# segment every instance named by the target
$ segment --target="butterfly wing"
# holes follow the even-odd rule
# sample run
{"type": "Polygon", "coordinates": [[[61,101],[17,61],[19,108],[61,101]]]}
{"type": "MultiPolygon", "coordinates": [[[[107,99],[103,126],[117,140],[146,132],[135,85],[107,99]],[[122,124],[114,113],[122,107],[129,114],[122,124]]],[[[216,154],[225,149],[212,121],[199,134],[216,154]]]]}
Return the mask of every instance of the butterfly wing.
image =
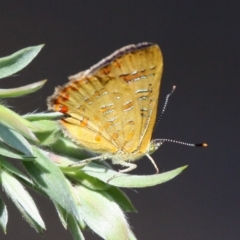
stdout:
{"type": "Polygon", "coordinates": [[[48,99],[48,103],[49,109],[61,112],[66,113],[68,117],[60,121],[66,134],[76,142],[92,151],[103,153],[116,154],[117,152],[130,153],[146,150],[152,134],[152,129],[155,122],[158,97],[159,93],[160,79],[162,71],[162,57],[158,46],[150,43],[143,43],[136,45],[130,45],[120,49],[101,61],[90,69],[70,77],[70,82],[63,87],[57,88],[53,96],[48,99]]]}

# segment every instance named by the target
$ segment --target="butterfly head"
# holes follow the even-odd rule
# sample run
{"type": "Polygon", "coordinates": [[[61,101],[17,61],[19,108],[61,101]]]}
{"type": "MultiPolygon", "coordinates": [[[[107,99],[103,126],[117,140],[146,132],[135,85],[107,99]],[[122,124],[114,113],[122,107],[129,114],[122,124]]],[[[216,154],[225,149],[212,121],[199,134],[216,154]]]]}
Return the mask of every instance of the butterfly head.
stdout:
{"type": "Polygon", "coordinates": [[[151,140],[150,145],[149,143],[148,153],[151,154],[155,152],[155,151],[165,142],[160,139],[153,139],[155,140],[151,140]]]}

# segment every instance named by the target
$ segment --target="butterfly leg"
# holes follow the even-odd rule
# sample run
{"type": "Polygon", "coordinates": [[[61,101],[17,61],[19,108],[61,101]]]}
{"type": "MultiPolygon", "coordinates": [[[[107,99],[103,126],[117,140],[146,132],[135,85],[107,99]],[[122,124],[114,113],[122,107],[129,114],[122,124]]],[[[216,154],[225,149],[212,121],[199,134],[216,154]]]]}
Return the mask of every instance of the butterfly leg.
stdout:
{"type": "Polygon", "coordinates": [[[116,177],[120,175],[120,173],[124,173],[129,172],[135,169],[137,166],[136,164],[131,163],[123,161],[120,161],[116,163],[122,166],[126,167],[128,168],[123,169],[118,171],[118,173],[114,175],[107,180],[107,183],[116,177]]]}
{"type": "Polygon", "coordinates": [[[104,156],[96,156],[94,157],[88,158],[81,161],[79,161],[75,163],[69,165],[69,167],[73,166],[84,165],[96,160],[105,160],[108,158],[104,156]]]}
{"type": "Polygon", "coordinates": [[[160,173],[159,172],[159,170],[155,162],[151,156],[147,153],[146,154],[146,155],[152,163],[156,170],[156,174],[160,173]]]}
{"type": "Polygon", "coordinates": [[[120,173],[124,173],[129,172],[135,169],[136,167],[137,169],[137,165],[135,164],[123,161],[117,163],[123,166],[128,168],[126,168],[121,170],[119,170],[120,173]]]}

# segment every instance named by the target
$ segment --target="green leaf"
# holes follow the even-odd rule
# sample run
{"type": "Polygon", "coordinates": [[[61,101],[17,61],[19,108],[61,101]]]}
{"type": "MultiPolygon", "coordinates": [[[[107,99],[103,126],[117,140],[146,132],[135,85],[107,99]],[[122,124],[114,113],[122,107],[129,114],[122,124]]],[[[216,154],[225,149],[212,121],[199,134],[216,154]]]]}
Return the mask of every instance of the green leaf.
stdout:
{"type": "Polygon", "coordinates": [[[80,215],[91,229],[104,239],[109,240],[129,239],[130,234],[131,236],[131,231],[124,215],[120,207],[109,197],[102,194],[102,192],[94,191],[79,185],[74,185],[73,190],[79,200],[78,208],[80,215]]]}
{"type": "MultiPolygon", "coordinates": [[[[57,112],[52,112],[48,113],[37,113],[27,114],[23,116],[26,119],[30,121],[48,120],[54,120],[60,119],[64,117],[64,114],[57,112]]],[[[55,124],[57,125],[56,122],[55,120],[55,124]]]]}
{"type": "Polygon", "coordinates": [[[56,203],[54,203],[54,205],[56,209],[60,220],[64,228],[67,229],[68,225],[67,220],[67,216],[70,214],[68,213],[56,203]]]}
{"type": "Polygon", "coordinates": [[[58,205],[56,203],[55,206],[57,210],[59,217],[65,229],[68,227],[72,235],[74,240],[83,240],[85,239],[83,235],[80,227],[78,222],[77,222],[75,218],[74,218],[58,205]]]}
{"type": "MultiPolygon", "coordinates": [[[[36,137],[29,128],[29,127],[33,128],[32,124],[28,121],[17,114],[11,110],[2,105],[0,105],[0,123],[12,128],[27,138],[33,141],[36,141],[37,143],[38,139],[36,137]]],[[[1,135],[1,131],[0,133],[1,135]]]]}
{"type": "MultiPolygon", "coordinates": [[[[51,132],[56,132],[60,130],[58,125],[56,121],[48,120],[43,119],[43,120],[32,121],[31,123],[32,127],[33,125],[35,129],[34,131],[35,133],[39,132],[41,133],[45,132],[49,134],[51,134],[51,132]]],[[[60,135],[61,135],[60,131],[59,134],[60,135]]]]}
{"type": "Polygon", "coordinates": [[[125,212],[137,212],[137,211],[130,200],[125,193],[122,192],[119,188],[115,187],[111,187],[103,192],[105,193],[103,194],[108,194],[122,209],[125,212]]]}
{"type": "Polygon", "coordinates": [[[6,57],[0,58],[0,79],[14,74],[15,73],[21,70],[31,62],[36,56],[40,51],[44,45],[40,45],[36,46],[28,47],[16,52],[11,55],[6,57]]]}
{"type": "Polygon", "coordinates": [[[17,178],[26,185],[30,186],[28,187],[33,187],[33,182],[24,174],[18,169],[14,166],[8,161],[3,158],[0,157],[0,166],[3,167],[10,173],[15,177],[17,178]]]}
{"type": "Polygon", "coordinates": [[[11,158],[15,159],[26,160],[26,156],[23,154],[21,154],[16,151],[16,152],[12,149],[2,142],[0,140],[0,155],[11,158]]]}
{"type": "Polygon", "coordinates": [[[31,122],[34,127],[35,125],[36,130],[34,132],[35,135],[39,141],[39,143],[40,145],[49,146],[53,144],[57,141],[58,141],[61,134],[57,125],[56,122],[48,120],[38,120],[40,121],[35,121],[31,122]]]}
{"type": "Polygon", "coordinates": [[[40,189],[48,195],[52,200],[58,204],[68,212],[78,219],[79,219],[76,203],[71,191],[69,184],[61,171],[55,164],[55,163],[50,160],[47,155],[48,153],[33,146],[33,150],[34,154],[37,158],[37,160],[33,162],[28,161],[24,161],[23,163],[29,174],[34,181],[40,189]]]}
{"type": "Polygon", "coordinates": [[[31,146],[25,138],[20,134],[4,125],[0,124],[0,139],[6,143],[8,145],[22,153],[26,155],[25,156],[30,158],[34,158],[31,146]]]}
{"type": "MultiPolygon", "coordinates": [[[[86,187],[91,189],[92,190],[102,191],[102,194],[107,195],[113,199],[125,212],[129,211],[134,212],[136,212],[136,210],[128,197],[120,190],[116,187],[111,186],[108,184],[104,183],[98,179],[90,176],[79,169],[77,168],[75,169],[71,168],[67,169],[63,168],[64,173],[72,179],[80,183],[86,187]]],[[[60,157],[63,158],[65,157],[60,157]]]]}
{"type": "Polygon", "coordinates": [[[33,200],[29,194],[20,182],[8,172],[2,168],[1,173],[2,185],[6,193],[12,200],[16,206],[20,211],[28,223],[33,227],[34,227],[37,232],[42,232],[42,230],[46,228],[43,221],[33,200]]]}
{"type": "Polygon", "coordinates": [[[80,183],[88,188],[92,189],[93,190],[105,190],[109,188],[110,186],[107,184],[103,182],[96,178],[90,176],[83,172],[83,171],[78,170],[73,172],[65,172],[65,174],[75,181],[79,182],[80,183]]]}
{"type": "Polygon", "coordinates": [[[36,82],[32,84],[26,85],[21,87],[8,89],[0,89],[0,98],[11,98],[18,97],[32,93],[38,90],[43,87],[43,86],[47,80],[41,80],[43,81],[36,82]]]}
{"type": "Polygon", "coordinates": [[[172,179],[178,175],[185,169],[187,168],[187,166],[183,166],[173,170],[159,174],[149,175],[137,175],[123,174],[112,170],[100,165],[93,163],[89,163],[88,165],[84,166],[83,171],[89,175],[97,178],[105,182],[118,187],[135,188],[140,188],[154,186],[168,181],[172,179]]]}
{"type": "Polygon", "coordinates": [[[75,219],[76,218],[74,218],[70,215],[68,215],[68,223],[69,229],[72,235],[74,240],[83,240],[85,239],[79,225],[75,219]]]}
{"type": "Polygon", "coordinates": [[[137,240],[137,239],[132,230],[133,229],[130,229],[129,236],[129,240],[137,240]]]}
{"type": "Polygon", "coordinates": [[[7,208],[1,197],[0,198],[0,225],[2,228],[5,234],[6,234],[6,229],[8,221],[8,213],[7,208]]]}

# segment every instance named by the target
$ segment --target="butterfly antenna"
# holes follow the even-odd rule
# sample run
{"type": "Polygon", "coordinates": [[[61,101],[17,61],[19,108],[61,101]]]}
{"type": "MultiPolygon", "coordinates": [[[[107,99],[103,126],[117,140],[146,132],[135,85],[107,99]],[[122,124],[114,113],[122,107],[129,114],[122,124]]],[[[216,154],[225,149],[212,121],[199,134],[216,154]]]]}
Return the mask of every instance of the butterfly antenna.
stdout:
{"type": "Polygon", "coordinates": [[[172,88],[172,91],[168,94],[167,95],[165,99],[164,105],[160,115],[155,125],[154,130],[156,129],[160,122],[163,116],[165,111],[170,97],[175,90],[176,88],[175,84],[172,88]]]}
{"type": "Polygon", "coordinates": [[[154,166],[156,170],[156,173],[159,173],[159,170],[155,162],[151,156],[149,155],[151,154],[157,150],[164,142],[169,142],[183,145],[193,147],[206,147],[209,145],[206,143],[196,143],[198,144],[184,142],[170,139],[155,139],[151,141],[150,148],[148,152],[144,154],[147,156],[154,166]]]}
{"type": "Polygon", "coordinates": [[[160,146],[165,142],[169,142],[183,145],[191,147],[206,147],[209,145],[206,143],[189,143],[175,140],[169,139],[155,139],[153,140],[156,146],[160,146]]]}

